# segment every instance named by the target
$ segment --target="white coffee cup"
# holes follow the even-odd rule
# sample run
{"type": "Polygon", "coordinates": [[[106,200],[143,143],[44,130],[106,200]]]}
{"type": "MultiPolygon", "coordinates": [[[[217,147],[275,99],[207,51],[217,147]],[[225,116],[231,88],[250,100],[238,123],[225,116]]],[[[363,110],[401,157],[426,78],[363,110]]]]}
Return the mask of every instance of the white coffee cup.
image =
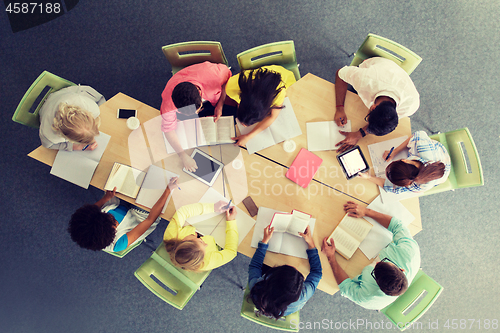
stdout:
{"type": "Polygon", "coordinates": [[[129,119],[128,117],[126,124],[127,122],[127,127],[132,130],[139,128],[140,124],[140,122],[138,118],[136,117],[130,117],[129,119]]]}

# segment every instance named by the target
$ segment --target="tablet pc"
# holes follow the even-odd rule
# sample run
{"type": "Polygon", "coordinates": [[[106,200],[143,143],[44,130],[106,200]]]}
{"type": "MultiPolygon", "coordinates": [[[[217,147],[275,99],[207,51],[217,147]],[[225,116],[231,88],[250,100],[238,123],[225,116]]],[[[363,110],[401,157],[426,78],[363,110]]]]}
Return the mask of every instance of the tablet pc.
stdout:
{"type": "Polygon", "coordinates": [[[183,171],[187,173],[205,184],[211,187],[222,170],[224,166],[222,163],[204,152],[198,149],[194,149],[191,156],[196,162],[198,168],[195,172],[191,172],[183,168],[183,171]]]}
{"type": "Polygon", "coordinates": [[[359,146],[354,146],[354,147],[345,152],[342,153],[337,156],[338,161],[344,172],[348,180],[354,178],[358,173],[367,171],[369,170],[369,166],[359,146]]]}

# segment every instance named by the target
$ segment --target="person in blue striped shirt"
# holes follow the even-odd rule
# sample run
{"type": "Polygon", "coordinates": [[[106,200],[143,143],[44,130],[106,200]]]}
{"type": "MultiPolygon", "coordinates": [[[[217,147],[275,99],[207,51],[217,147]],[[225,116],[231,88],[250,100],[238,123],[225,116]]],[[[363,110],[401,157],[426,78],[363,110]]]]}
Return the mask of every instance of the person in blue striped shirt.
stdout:
{"type": "Polygon", "coordinates": [[[367,179],[382,187],[388,192],[392,192],[397,194],[407,192],[423,192],[446,181],[449,175],[451,166],[450,157],[446,149],[440,142],[430,139],[428,135],[423,131],[417,131],[411,137],[406,140],[389,155],[390,151],[385,151],[383,155],[383,159],[391,160],[391,156],[394,156],[406,148],[408,148],[408,154],[406,159],[391,162],[386,169],[386,179],[369,175],[368,173],[359,174],[360,177],[367,179]]]}

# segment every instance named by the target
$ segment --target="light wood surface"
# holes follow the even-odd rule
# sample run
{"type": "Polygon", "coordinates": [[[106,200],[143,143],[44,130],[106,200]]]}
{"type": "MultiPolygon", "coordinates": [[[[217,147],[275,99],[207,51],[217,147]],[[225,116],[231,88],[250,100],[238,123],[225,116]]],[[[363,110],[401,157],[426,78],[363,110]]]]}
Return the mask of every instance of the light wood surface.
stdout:
{"type": "MultiPolygon", "coordinates": [[[[354,187],[353,191],[344,193],[339,186],[332,186],[329,181],[340,182],[341,171],[337,178],[332,175],[318,176],[305,190],[284,177],[287,169],[272,160],[289,166],[296,154],[286,154],[280,145],[269,148],[261,152],[264,157],[258,154],[248,155],[247,151],[232,145],[225,145],[199,148],[226,164],[224,171],[213,186],[218,192],[233,200],[242,210],[247,211],[241,201],[249,194],[258,206],[289,212],[296,209],[309,213],[317,219],[313,236],[316,246],[320,249],[323,238],[328,236],[344,216],[343,205],[349,200],[355,200],[364,206],[375,197],[374,192],[366,192],[358,197],[354,187]]],[[[198,202],[209,187],[181,171],[182,163],[176,154],[167,155],[160,127],[161,119],[159,111],[123,94],[119,93],[101,106],[101,131],[111,135],[111,139],[91,182],[92,186],[103,189],[114,161],[144,169],[154,164],[180,175],[179,184],[182,190],[174,190],[171,201],[162,217],[169,221],[176,209],[185,204],[198,202]],[[124,120],[115,118],[117,108],[137,109],[141,127],[134,131],[128,130],[124,120]]],[[[296,113],[308,113],[305,121],[300,121],[304,135],[294,139],[299,147],[307,147],[305,124],[308,121],[330,120],[325,115],[333,100],[333,85],[313,75],[308,74],[292,86],[296,88],[288,91],[296,113]],[[320,109],[311,105],[325,98],[320,109]]],[[[286,264],[294,266],[306,276],[309,271],[309,265],[307,260],[291,256],[267,252],[265,263],[271,266],[286,264]]],[[[371,262],[359,249],[349,261],[337,254],[337,259],[351,278],[357,275],[371,262]]],[[[320,258],[323,266],[323,277],[318,288],[332,295],[338,288],[326,258],[320,251],[320,258]]],[[[417,197],[403,202],[416,218],[409,228],[414,235],[421,230],[420,212],[417,197]]],[[[57,152],[41,146],[29,154],[29,156],[51,166],[57,152]]],[[[254,229],[252,229],[238,248],[238,252],[251,257],[256,250],[250,246],[254,229]]],[[[364,107],[355,94],[348,94],[346,105],[348,115],[356,108],[364,107]]],[[[329,165],[336,163],[335,152],[317,152],[329,165]]],[[[354,122],[353,128],[359,125],[364,116],[350,119],[354,122]]],[[[136,204],[134,199],[121,195],[117,195],[120,199],[136,204]]]]}

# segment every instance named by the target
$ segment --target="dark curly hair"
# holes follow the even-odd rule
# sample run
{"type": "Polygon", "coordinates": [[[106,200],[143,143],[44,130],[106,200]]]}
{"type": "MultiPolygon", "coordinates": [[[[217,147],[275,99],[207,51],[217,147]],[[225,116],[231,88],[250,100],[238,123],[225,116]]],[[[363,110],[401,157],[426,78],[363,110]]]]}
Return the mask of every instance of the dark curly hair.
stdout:
{"type": "Polygon", "coordinates": [[[282,82],[281,74],[263,68],[259,68],[240,73],[238,80],[238,84],[240,89],[240,103],[237,112],[237,118],[243,125],[250,126],[261,121],[271,114],[272,109],[280,109],[284,107],[280,106],[272,106],[274,100],[283,89],[285,89],[284,85],[279,87],[282,82]]]}
{"type": "Polygon", "coordinates": [[[112,243],[115,237],[116,231],[116,222],[112,215],[107,213],[101,212],[101,210],[98,206],[91,204],[86,204],[74,212],[69,222],[68,232],[69,232],[73,241],[77,243],[80,247],[96,251],[102,250],[112,243]]]}
{"type": "Polygon", "coordinates": [[[398,124],[398,116],[395,104],[390,101],[383,101],[374,108],[369,114],[367,120],[369,124],[367,128],[368,132],[377,136],[382,136],[392,132],[396,128],[398,124]]]}
{"type": "Polygon", "coordinates": [[[188,82],[181,82],[173,89],[172,94],[172,101],[181,114],[190,115],[195,113],[190,111],[197,110],[201,107],[202,103],[202,98],[197,86],[192,83],[188,82]],[[191,105],[195,105],[195,109],[186,107],[191,105]]]}
{"type": "Polygon", "coordinates": [[[278,319],[283,316],[289,304],[293,303],[299,299],[302,291],[304,281],[304,277],[298,270],[291,266],[287,265],[270,268],[265,275],[263,280],[255,284],[251,290],[249,296],[258,310],[260,314],[278,319]]]}
{"type": "Polygon", "coordinates": [[[408,286],[408,281],[406,277],[402,271],[396,266],[390,263],[386,262],[380,262],[375,265],[374,272],[376,279],[376,281],[381,290],[387,295],[393,296],[397,296],[403,294],[407,290],[408,286]]]}

